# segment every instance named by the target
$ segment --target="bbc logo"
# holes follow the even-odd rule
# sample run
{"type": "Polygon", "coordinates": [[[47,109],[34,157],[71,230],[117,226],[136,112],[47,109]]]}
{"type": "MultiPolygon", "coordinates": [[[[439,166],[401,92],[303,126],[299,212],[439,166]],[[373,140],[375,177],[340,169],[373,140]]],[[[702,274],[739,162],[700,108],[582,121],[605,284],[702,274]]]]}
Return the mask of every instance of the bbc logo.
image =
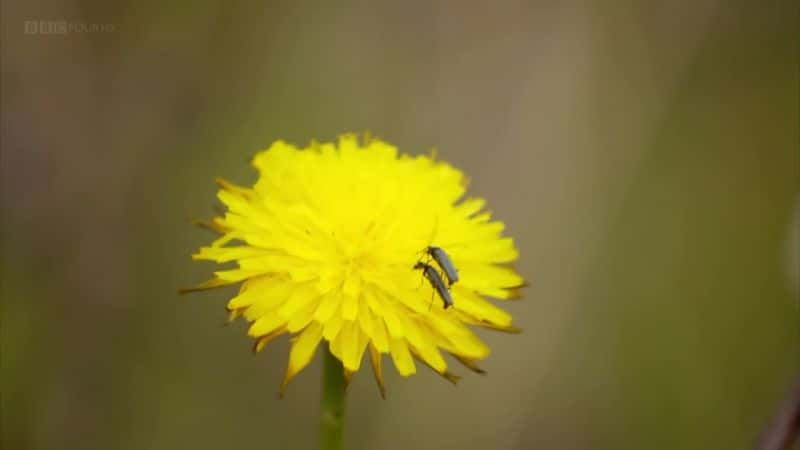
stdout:
{"type": "Polygon", "coordinates": [[[71,33],[108,33],[113,32],[117,29],[114,24],[93,24],[70,22],[63,20],[58,20],[54,21],[24,21],[24,33],[32,35],[63,35],[71,33]]]}

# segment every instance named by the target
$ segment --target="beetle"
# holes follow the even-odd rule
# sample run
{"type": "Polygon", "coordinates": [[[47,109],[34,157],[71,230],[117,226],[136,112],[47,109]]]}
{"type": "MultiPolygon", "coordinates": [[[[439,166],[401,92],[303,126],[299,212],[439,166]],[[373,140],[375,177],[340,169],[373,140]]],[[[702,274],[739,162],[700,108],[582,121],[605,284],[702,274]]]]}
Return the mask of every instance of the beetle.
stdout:
{"type": "Polygon", "coordinates": [[[427,246],[424,252],[433,258],[443,271],[447,280],[449,287],[459,280],[458,271],[447,253],[441,247],[433,246],[427,246]]]}
{"type": "Polygon", "coordinates": [[[445,309],[453,305],[453,298],[439,272],[431,265],[421,261],[420,261],[415,264],[414,269],[422,269],[424,275],[439,295],[443,302],[445,309]]]}

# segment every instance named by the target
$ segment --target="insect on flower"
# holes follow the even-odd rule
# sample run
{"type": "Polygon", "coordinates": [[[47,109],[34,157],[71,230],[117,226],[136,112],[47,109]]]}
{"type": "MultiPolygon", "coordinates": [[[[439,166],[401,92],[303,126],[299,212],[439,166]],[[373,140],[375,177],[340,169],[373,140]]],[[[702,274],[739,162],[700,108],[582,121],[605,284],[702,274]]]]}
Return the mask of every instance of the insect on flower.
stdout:
{"type": "Polygon", "coordinates": [[[424,251],[432,258],[433,258],[443,271],[447,279],[448,286],[451,286],[459,280],[458,271],[447,253],[440,247],[434,246],[428,246],[424,251]]]}
{"type": "Polygon", "coordinates": [[[414,267],[414,269],[422,269],[424,275],[429,281],[432,286],[438,293],[443,302],[445,309],[453,305],[452,297],[439,272],[431,265],[420,261],[414,267]]]}
{"type": "Polygon", "coordinates": [[[517,298],[524,280],[510,264],[519,257],[512,238],[504,235],[504,224],[491,216],[484,199],[468,195],[466,176],[453,166],[426,155],[408,156],[382,140],[349,134],[333,142],[313,142],[303,148],[278,140],[251,160],[259,175],[254,185],[242,186],[218,179],[218,197],[226,210],[206,224],[218,236],[193,254],[193,259],[233,266],[216,268],[210,280],[182,291],[188,292],[232,285],[240,287],[226,305],[231,318],[244,318],[256,351],[283,336],[291,337],[288,362],[281,390],[310,364],[318,347],[323,346],[342,364],[347,377],[358,372],[364,359],[370,362],[379,387],[384,394],[382,361],[388,356],[402,377],[416,373],[418,363],[429,367],[448,380],[456,379],[449,366],[454,360],[475,371],[477,362],[489,356],[490,349],[473,331],[474,326],[516,334],[511,315],[494,302],[517,298]],[[447,308],[432,308],[429,293],[419,289],[420,277],[419,268],[447,308]],[[414,271],[409,268],[421,248],[431,259],[419,261],[414,271]],[[455,243],[435,246],[435,236],[440,235],[455,243]],[[451,259],[456,255],[458,270],[451,259]]]}

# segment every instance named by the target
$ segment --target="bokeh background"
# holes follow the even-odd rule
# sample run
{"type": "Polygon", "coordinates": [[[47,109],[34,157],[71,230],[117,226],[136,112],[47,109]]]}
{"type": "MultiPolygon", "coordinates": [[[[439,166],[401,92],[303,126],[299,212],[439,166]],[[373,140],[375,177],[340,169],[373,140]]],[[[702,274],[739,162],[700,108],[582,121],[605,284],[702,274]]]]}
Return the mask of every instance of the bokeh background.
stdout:
{"type": "Polygon", "coordinates": [[[457,388],[427,372],[406,380],[388,369],[388,400],[380,400],[370,373],[359,372],[349,390],[346,437],[350,449],[749,449],[800,371],[800,303],[797,298],[800,251],[800,142],[798,106],[798,6],[792,1],[598,2],[321,2],[35,1],[2,3],[2,430],[2,449],[298,449],[316,446],[320,358],[292,384],[284,400],[275,399],[289,349],[284,339],[254,357],[242,324],[225,327],[227,290],[178,297],[176,289],[206,279],[214,266],[190,261],[189,254],[212,237],[187,221],[214,215],[216,175],[245,185],[256,178],[248,157],[280,137],[303,145],[313,138],[334,139],[340,132],[369,130],[414,155],[438,148],[439,155],[471,175],[471,193],[486,197],[522,250],[518,268],[530,282],[523,301],[505,304],[525,332],[517,336],[481,333],[493,348],[486,377],[466,376],[457,388]],[[25,21],[58,21],[74,24],[66,34],[25,34],[25,21]]]}

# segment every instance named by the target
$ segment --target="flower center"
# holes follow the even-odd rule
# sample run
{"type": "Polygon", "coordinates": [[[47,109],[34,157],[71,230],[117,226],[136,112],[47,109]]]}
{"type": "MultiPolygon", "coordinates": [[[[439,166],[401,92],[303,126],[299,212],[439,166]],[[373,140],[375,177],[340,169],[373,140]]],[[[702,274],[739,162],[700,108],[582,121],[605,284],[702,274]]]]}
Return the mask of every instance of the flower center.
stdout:
{"type": "Polygon", "coordinates": [[[359,230],[352,231],[350,238],[345,240],[346,243],[340,247],[339,261],[342,272],[342,276],[346,279],[353,279],[351,278],[363,279],[364,274],[373,270],[378,264],[378,260],[375,250],[375,222],[371,221],[366,226],[359,230]]]}

